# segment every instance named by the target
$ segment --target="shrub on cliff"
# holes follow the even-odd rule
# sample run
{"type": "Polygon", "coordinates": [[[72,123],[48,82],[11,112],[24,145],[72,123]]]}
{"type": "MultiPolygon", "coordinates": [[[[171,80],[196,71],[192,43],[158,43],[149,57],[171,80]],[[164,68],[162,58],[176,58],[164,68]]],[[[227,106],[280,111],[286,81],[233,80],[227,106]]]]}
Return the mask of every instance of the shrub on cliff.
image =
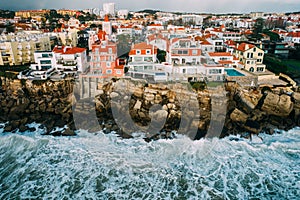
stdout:
{"type": "Polygon", "coordinates": [[[195,82],[191,83],[193,89],[196,89],[194,90],[199,91],[200,90],[201,91],[205,89],[206,88],[206,84],[203,82],[195,82]]]}

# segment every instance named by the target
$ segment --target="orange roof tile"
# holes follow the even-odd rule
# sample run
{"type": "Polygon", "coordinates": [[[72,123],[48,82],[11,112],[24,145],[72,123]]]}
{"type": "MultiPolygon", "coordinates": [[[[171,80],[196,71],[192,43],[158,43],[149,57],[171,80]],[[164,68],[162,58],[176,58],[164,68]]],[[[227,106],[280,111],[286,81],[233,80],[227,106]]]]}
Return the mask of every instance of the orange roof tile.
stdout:
{"type": "Polygon", "coordinates": [[[74,47],[56,46],[52,51],[55,53],[68,54],[72,54],[81,53],[87,50],[84,48],[74,47]]]}
{"type": "Polygon", "coordinates": [[[255,45],[246,43],[241,43],[241,45],[240,43],[236,49],[239,51],[245,51],[249,49],[251,49],[255,47],[255,45]]]}
{"type": "Polygon", "coordinates": [[[201,45],[213,45],[211,43],[206,40],[205,39],[202,43],[201,41],[201,45]]]}
{"type": "Polygon", "coordinates": [[[232,56],[230,52],[211,52],[210,51],[209,56],[214,57],[228,56],[232,56]]]}
{"type": "MultiPolygon", "coordinates": [[[[143,42],[141,43],[135,44],[133,48],[134,49],[152,49],[153,47],[153,45],[149,44],[145,43],[147,42],[143,42]]],[[[154,48],[156,48],[155,46],[154,48]]]]}
{"type": "Polygon", "coordinates": [[[225,61],[220,60],[219,63],[222,64],[233,64],[233,62],[229,60],[223,60],[225,61]]]}

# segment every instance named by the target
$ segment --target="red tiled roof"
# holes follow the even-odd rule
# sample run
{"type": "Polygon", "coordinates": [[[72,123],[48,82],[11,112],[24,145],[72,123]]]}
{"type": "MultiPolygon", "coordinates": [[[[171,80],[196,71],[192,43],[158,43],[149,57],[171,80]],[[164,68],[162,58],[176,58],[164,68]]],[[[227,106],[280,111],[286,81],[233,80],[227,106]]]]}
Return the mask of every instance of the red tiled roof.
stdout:
{"type": "Polygon", "coordinates": [[[236,42],[232,40],[228,40],[224,42],[229,46],[235,46],[236,44],[236,42]]]}
{"type": "Polygon", "coordinates": [[[214,57],[228,56],[232,56],[230,52],[211,52],[210,51],[209,56],[214,57]]]}
{"type": "Polygon", "coordinates": [[[143,42],[141,43],[135,44],[133,48],[134,49],[152,49],[153,47],[153,45],[149,44],[145,43],[147,42],[143,42]]]}
{"type": "Polygon", "coordinates": [[[163,25],[159,24],[151,24],[147,26],[157,26],[161,27],[163,25]]]}
{"type": "Polygon", "coordinates": [[[255,47],[256,46],[252,44],[242,43],[241,44],[240,43],[236,49],[239,51],[245,51],[249,49],[251,49],[255,47]],[[248,44],[248,48],[246,50],[246,48],[248,44]]]}
{"type": "Polygon", "coordinates": [[[225,61],[220,60],[219,63],[222,64],[233,64],[233,62],[229,60],[223,60],[225,61]]]}
{"type": "Polygon", "coordinates": [[[287,36],[292,37],[300,37],[300,32],[290,32],[290,34],[289,32],[287,36]]]}
{"type": "Polygon", "coordinates": [[[201,45],[213,45],[211,43],[206,40],[205,39],[202,43],[201,41],[201,45]]]}
{"type": "Polygon", "coordinates": [[[55,53],[68,54],[72,54],[81,53],[87,50],[84,48],[74,47],[56,46],[52,51],[55,53]]]}

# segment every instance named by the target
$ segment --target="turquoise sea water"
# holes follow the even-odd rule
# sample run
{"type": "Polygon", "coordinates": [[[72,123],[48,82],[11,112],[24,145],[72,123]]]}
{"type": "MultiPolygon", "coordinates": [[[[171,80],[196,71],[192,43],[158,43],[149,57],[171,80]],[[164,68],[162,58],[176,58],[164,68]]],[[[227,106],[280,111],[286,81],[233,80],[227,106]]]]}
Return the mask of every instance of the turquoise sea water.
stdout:
{"type": "Polygon", "coordinates": [[[297,199],[300,195],[300,129],[296,129],[286,132],[278,133],[273,136],[262,134],[251,141],[230,137],[223,139],[205,139],[197,141],[192,141],[182,135],[173,140],[161,140],[147,143],[141,138],[126,140],[121,139],[113,134],[105,135],[101,133],[95,135],[80,130],[77,137],[63,137],[41,136],[42,130],[40,129],[33,133],[4,133],[1,128],[0,133],[0,199],[139,199],[292,199],[297,199]]]}

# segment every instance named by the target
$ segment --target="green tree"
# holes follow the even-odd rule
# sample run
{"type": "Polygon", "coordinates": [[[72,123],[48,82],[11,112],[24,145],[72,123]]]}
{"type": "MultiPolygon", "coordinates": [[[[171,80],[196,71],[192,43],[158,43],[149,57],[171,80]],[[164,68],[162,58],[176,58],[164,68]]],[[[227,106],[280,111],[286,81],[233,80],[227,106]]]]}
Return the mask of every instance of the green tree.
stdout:
{"type": "Polygon", "coordinates": [[[258,18],[255,23],[253,28],[253,32],[252,37],[256,38],[257,39],[261,39],[262,37],[261,33],[263,32],[264,24],[264,19],[262,18],[258,18]]]}
{"type": "Polygon", "coordinates": [[[166,60],[166,51],[158,49],[157,52],[157,61],[158,59],[160,63],[163,62],[167,61],[166,60]]]}
{"type": "Polygon", "coordinates": [[[268,30],[263,30],[263,33],[269,36],[270,37],[270,41],[272,41],[276,42],[280,41],[280,36],[278,34],[268,30]]]}

